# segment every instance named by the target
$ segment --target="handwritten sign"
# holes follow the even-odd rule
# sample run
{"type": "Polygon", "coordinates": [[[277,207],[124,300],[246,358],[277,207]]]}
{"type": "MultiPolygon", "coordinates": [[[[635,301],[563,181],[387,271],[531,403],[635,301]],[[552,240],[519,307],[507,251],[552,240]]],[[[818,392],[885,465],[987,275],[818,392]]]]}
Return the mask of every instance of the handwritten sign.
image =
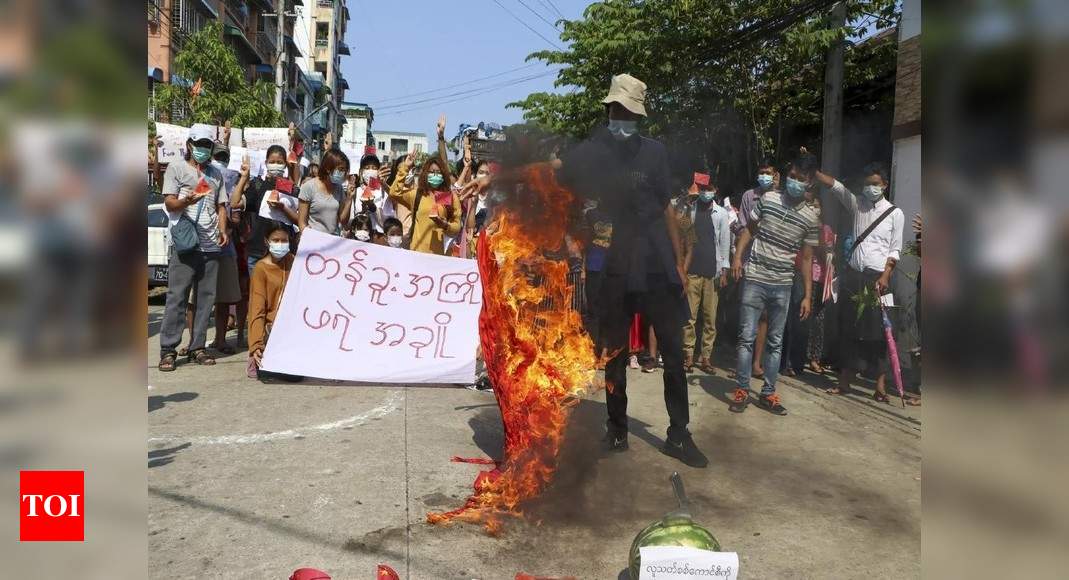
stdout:
{"type": "Polygon", "coordinates": [[[272,145],[279,145],[285,148],[289,149],[289,142],[288,129],[284,128],[245,128],[243,133],[245,141],[245,146],[249,149],[266,151],[272,145]]]}
{"type": "MultiPolygon", "coordinates": [[[[258,212],[259,216],[287,224],[292,225],[292,222],[284,211],[280,208],[272,207],[268,202],[272,192],[268,192],[262,199],[258,212]]],[[[298,211],[298,197],[279,192],[278,195],[278,201],[295,213],[298,211]]]]}
{"type": "Polygon", "coordinates": [[[156,122],[158,161],[162,164],[170,163],[183,160],[185,152],[184,148],[188,137],[189,128],[160,122],[156,122]]]}
{"type": "Polygon", "coordinates": [[[737,580],[739,567],[738,554],[733,552],[716,552],[692,548],[673,546],[651,546],[640,548],[640,580],[686,580],[699,579],[737,580]]]}
{"type": "Polygon", "coordinates": [[[302,232],[300,244],[264,356],[264,370],[320,378],[385,383],[471,383],[474,379],[479,314],[482,300],[481,282],[475,261],[415,252],[340,238],[308,229],[302,232]]]}

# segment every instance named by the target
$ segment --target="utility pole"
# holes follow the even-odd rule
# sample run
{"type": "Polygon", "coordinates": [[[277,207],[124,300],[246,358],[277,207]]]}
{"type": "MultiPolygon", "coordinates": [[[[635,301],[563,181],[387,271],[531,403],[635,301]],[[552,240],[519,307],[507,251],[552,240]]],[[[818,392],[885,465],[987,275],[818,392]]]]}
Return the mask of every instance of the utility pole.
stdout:
{"type": "MultiPolygon", "coordinates": [[[[823,131],[821,156],[822,160],[821,166],[824,173],[841,178],[842,149],[843,89],[844,67],[844,42],[840,40],[835,42],[827,51],[824,87],[823,131]]],[[[843,28],[846,23],[846,4],[844,0],[836,3],[832,8],[830,23],[831,28],[843,28]]],[[[838,204],[824,203],[823,208],[838,207],[838,204]]]]}
{"type": "Polygon", "coordinates": [[[277,28],[277,43],[278,55],[276,61],[276,89],[275,106],[276,110],[281,112],[283,109],[283,94],[285,86],[284,72],[286,48],[284,42],[286,0],[276,0],[277,28]]]}

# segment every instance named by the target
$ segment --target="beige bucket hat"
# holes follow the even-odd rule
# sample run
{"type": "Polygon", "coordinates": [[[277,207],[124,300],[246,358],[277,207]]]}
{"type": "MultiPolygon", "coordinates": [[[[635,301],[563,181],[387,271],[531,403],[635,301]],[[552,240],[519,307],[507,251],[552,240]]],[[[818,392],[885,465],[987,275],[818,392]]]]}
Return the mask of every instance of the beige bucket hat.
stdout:
{"type": "Polygon", "coordinates": [[[630,111],[643,116],[647,116],[644,104],[647,87],[645,83],[628,74],[622,74],[613,76],[608,94],[603,100],[602,104],[618,103],[630,111]]]}

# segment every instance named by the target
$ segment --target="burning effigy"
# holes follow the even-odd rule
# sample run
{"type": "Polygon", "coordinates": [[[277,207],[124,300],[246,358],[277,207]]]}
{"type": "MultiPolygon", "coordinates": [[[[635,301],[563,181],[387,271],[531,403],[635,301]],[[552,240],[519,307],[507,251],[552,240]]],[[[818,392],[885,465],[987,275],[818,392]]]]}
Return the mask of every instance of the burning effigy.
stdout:
{"type": "Polygon", "coordinates": [[[573,287],[568,280],[568,263],[553,254],[565,244],[569,213],[575,205],[573,194],[558,183],[550,163],[526,165],[508,186],[516,195],[514,202],[503,204],[495,211],[494,220],[479,242],[477,256],[483,284],[483,306],[479,323],[482,352],[498,403],[504,428],[504,444],[500,460],[453,460],[491,464],[495,467],[479,474],[474,483],[474,491],[462,508],[449,512],[428,514],[428,523],[443,524],[457,520],[481,524],[490,534],[500,532],[502,517],[522,515],[521,503],[539,495],[552,480],[569,413],[594,378],[595,356],[590,337],[584,332],[579,313],[571,307],[573,287]]]}

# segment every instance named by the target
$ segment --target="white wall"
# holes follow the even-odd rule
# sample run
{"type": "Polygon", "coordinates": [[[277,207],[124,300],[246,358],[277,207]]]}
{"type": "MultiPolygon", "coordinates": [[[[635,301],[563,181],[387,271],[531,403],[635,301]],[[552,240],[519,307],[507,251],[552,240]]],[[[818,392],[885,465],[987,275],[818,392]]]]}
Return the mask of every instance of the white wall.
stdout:
{"type": "Polygon", "coordinates": [[[917,135],[894,141],[894,160],[892,170],[893,203],[904,211],[907,225],[907,234],[905,238],[905,243],[911,241],[910,230],[908,225],[915,214],[921,213],[922,205],[922,135],[917,135]]]}

